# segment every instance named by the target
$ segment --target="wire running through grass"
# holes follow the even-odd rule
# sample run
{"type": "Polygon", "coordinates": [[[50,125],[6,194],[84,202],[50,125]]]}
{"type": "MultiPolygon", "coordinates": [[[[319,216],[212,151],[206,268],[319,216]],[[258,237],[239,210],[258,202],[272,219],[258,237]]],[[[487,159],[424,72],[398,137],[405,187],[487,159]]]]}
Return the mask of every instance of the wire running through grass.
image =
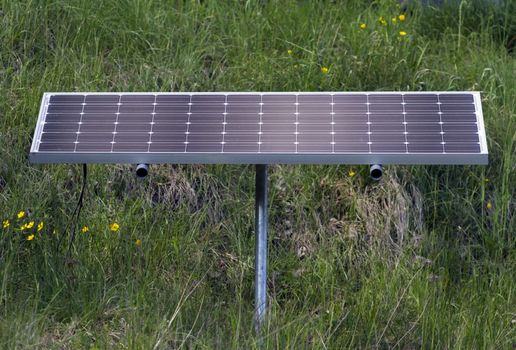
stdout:
{"type": "MultiPolygon", "coordinates": [[[[76,234],[77,228],[79,221],[81,210],[83,206],[84,195],[87,183],[87,164],[83,164],[83,181],[78,201],[76,206],[72,214],[72,218],[70,223],[66,231],[67,233],[71,228],[71,235],[66,255],[66,262],[70,256],[72,247],[76,234]]],[[[62,235],[58,243],[58,248],[60,247],[63,239],[65,235],[62,235]]]]}

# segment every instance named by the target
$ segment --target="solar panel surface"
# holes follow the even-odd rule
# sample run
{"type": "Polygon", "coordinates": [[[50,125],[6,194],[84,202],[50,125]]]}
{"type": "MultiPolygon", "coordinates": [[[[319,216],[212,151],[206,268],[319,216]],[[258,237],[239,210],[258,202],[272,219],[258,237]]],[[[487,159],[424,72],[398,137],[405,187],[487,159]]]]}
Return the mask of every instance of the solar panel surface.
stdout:
{"type": "Polygon", "coordinates": [[[381,92],[341,93],[335,92],[313,93],[229,93],[44,93],[31,151],[31,160],[35,162],[106,163],[272,163],[423,164],[487,164],[487,148],[479,92],[381,92]]]}

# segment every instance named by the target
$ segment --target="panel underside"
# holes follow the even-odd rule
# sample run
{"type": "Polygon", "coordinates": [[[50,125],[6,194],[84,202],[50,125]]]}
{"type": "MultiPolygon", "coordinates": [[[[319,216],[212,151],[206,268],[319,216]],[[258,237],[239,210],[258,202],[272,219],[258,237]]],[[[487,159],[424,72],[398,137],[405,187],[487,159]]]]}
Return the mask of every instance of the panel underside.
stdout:
{"type": "Polygon", "coordinates": [[[40,112],[31,150],[31,160],[40,163],[205,163],[362,164],[487,164],[487,151],[479,93],[470,92],[384,93],[375,92],[351,93],[326,92],[321,93],[46,93],[43,97],[40,112]]]}

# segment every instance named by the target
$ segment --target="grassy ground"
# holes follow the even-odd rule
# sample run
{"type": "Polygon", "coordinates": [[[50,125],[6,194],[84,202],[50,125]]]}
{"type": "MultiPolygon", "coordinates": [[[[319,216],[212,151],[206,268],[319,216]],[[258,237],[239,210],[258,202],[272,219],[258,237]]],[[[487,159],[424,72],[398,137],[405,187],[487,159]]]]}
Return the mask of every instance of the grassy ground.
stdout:
{"type": "Polygon", "coordinates": [[[70,257],[66,258],[72,214],[81,186],[81,168],[71,165],[32,166],[27,159],[41,94],[46,91],[238,91],[481,90],[490,154],[490,166],[389,166],[381,183],[371,184],[365,168],[345,166],[273,166],[270,170],[270,309],[265,340],[265,348],[404,348],[511,349],[516,341],[515,141],[516,125],[516,63],[508,48],[514,44],[515,6],[506,0],[498,10],[470,0],[438,9],[407,9],[405,21],[391,19],[402,12],[395,1],[320,1],[188,1],[176,3],[147,0],[99,1],[0,1],[0,220],[0,348],[102,349],[107,348],[253,348],[257,346],[252,326],[254,259],[254,169],[250,166],[155,166],[149,179],[137,182],[128,166],[91,166],[85,204],[78,226],[90,229],[77,235],[70,257]],[[115,233],[108,226],[115,222],[120,226],[115,233]],[[34,228],[19,229],[34,220],[34,228]]]}

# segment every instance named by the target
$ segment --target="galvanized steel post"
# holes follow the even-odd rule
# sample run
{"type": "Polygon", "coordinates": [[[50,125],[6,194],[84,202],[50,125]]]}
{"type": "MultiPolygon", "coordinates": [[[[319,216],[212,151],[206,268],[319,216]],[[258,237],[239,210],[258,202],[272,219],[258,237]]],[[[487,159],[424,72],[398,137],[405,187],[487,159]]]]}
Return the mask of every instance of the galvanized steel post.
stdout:
{"type": "Polygon", "coordinates": [[[256,189],[255,212],[255,228],[256,240],[255,263],[255,310],[254,317],[256,334],[260,337],[263,324],[266,315],[267,307],[267,228],[267,194],[268,188],[267,169],[267,165],[261,164],[256,164],[256,180],[255,185],[256,189]]]}

